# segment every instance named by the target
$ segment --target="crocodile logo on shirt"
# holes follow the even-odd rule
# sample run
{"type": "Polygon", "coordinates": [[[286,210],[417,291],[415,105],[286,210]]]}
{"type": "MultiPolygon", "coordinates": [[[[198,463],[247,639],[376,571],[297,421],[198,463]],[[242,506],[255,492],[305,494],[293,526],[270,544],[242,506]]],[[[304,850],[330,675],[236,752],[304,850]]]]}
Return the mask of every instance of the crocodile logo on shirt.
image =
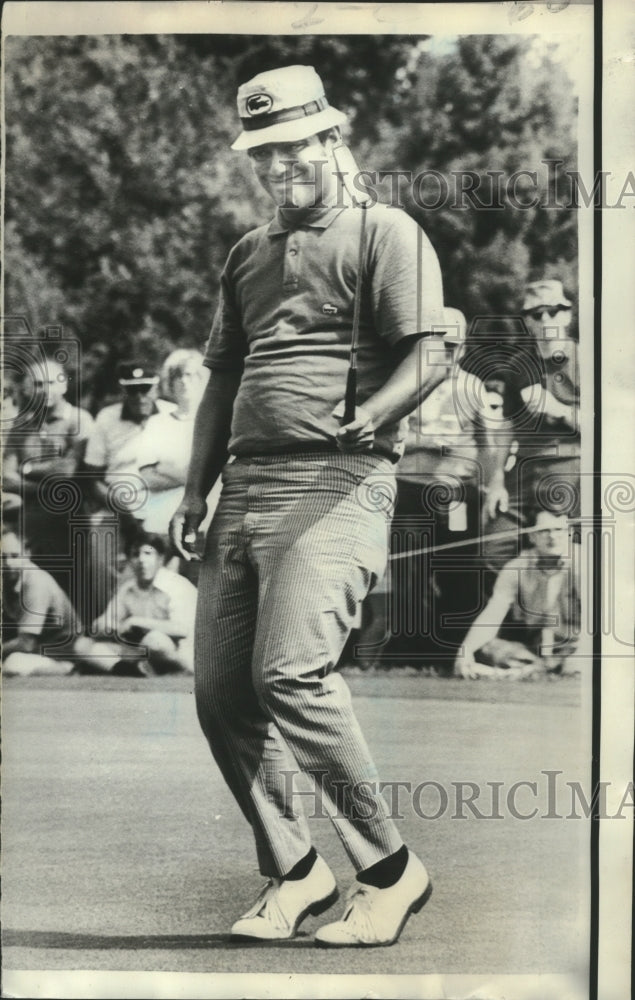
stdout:
{"type": "Polygon", "coordinates": [[[325,303],[322,307],[322,313],[325,315],[333,316],[338,314],[338,307],[330,303],[325,303]]]}
{"type": "Polygon", "coordinates": [[[268,95],[264,93],[259,93],[250,96],[246,102],[246,107],[247,113],[251,116],[255,116],[264,114],[271,110],[273,102],[272,98],[268,95]]]}

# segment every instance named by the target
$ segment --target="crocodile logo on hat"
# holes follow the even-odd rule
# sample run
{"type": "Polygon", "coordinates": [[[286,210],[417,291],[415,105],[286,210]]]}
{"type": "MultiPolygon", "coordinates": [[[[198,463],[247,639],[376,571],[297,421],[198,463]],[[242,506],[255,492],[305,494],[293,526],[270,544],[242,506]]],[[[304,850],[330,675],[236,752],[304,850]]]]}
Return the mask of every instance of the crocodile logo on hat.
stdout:
{"type": "Polygon", "coordinates": [[[265,114],[271,109],[273,102],[272,98],[268,95],[264,93],[257,93],[249,97],[246,102],[246,110],[249,115],[254,116],[265,114]]]}

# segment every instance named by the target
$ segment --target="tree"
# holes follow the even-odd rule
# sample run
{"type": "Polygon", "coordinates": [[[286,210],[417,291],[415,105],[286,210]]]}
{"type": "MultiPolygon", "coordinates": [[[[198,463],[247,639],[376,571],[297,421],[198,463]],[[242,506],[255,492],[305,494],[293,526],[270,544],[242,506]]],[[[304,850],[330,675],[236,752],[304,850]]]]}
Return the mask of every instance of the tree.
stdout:
{"type": "Polygon", "coordinates": [[[369,130],[380,105],[392,103],[392,77],[414,44],[412,39],[297,37],[193,36],[14,37],[6,39],[6,264],[6,313],[22,313],[36,331],[51,323],[60,324],[112,375],[118,359],[133,352],[158,363],[175,344],[204,345],[216,301],[219,275],[229,248],[245,231],[268,217],[269,209],[243,157],[228,150],[236,133],[235,94],[238,83],[256,67],[296,62],[316,63],[330,80],[333,103],[344,96],[361,132],[369,130]],[[351,47],[359,47],[359,60],[351,58],[351,47]]]}
{"type": "MultiPolygon", "coordinates": [[[[237,133],[236,86],[261,69],[292,63],[313,64],[327,82],[330,101],[351,117],[347,132],[363,166],[437,171],[447,178],[470,170],[479,178],[496,168],[507,177],[520,168],[539,169],[544,157],[559,157],[567,169],[575,168],[575,108],[571,84],[552,47],[521,36],[469,36],[439,43],[413,36],[236,36],[226,35],[10,37],[5,40],[6,161],[5,174],[5,312],[25,315],[34,331],[56,323],[83,344],[86,372],[107,387],[119,358],[135,353],[158,363],[175,344],[204,346],[217,298],[218,281],[229,247],[247,230],[269,218],[270,204],[256,185],[247,158],[228,150],[237,133]]],[[[506,192],[502,211],[453,204],[453,191],[437,210],[422,208],[407,190],[404,204],[428,232],[441,258],[447,301],[469,315],[514,310],[522,282],[545,269],[556,269],[573,294],[576,257],[575,212],[515,209],[506,192]]],[[[435,194],[433,177],[419,192],[427,203],[435,194]]],[[[539,184],[549,184],[543,169],[539,184]]]]}
{"type": "Polygon", "coordinates": [[[404,204],[430,236],[440,256],[447,303],[461,309],[468,317],[517,311],[524,282],[544,275],[561,277],[571,294],[577,294],[577,221],[575,209],[566,207],[571,196],[564,171],[575,169],[577,108],[572,83],[558,57],[557,47],[530,36],[471,36],[457,38],[454,45],[438,50],[423,45],[407,106],[398,129],[384,128],[383,140],[373,148],[374,161],[383,155],[386,168],[396,165],[423,178],[418,188],[403,185],[404,204]],[[547,159],[562,161],[558,173],[545,164],[547,159]],[[555,209],[542,207],[549,203],[561,206],[555,209]],[[536,185],[527,173],[535,173],[536,185]],[[538,205],[524,208],[534,199],[538,205]]]}

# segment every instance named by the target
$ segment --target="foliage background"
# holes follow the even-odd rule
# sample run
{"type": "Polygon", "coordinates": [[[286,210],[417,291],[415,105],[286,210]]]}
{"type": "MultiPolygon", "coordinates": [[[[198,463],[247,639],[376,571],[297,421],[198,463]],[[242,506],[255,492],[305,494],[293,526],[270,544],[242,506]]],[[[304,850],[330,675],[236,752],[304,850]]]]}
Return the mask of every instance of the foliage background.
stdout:
{"type": "MultiPolygon", "coordinates": [[[[561,277],[570,296],[577,293],[576,209],[564,207],[571,196],[564,178],[556,192],[543,159],[561,159],[561,172],[576,169],[577,109],[575,89],[560,47],[537,36],[378,36],[111,35],[65,37],[10,37],[5,40],[5,316],[23,315],[37,338],[53,323],[81,343],[83,356],[77,396],[94,411],[112,389],[116,361],[133,354],[158,363],[175,345],[204,346],[215,306],[218,278],[229,248],[244,232],[270,217],[266,196],[256,187],[246,156],[228,150],[238,131],[235,104],[236,86],[262,69],[296,62],[314,65],[325,81],[330,102],[350,114],[349,139],[361,166],[377,170],[438,171],[450,179],[453,171],[537,171],[541,202],[550,195],[561,207],[522,210],[507,201],[502,211],[458,206],[452,196],[437,210],[424,210],[415,203],[406,184],[402,190],[405,207],[424,226],[440,256],[447,304],[462,309],[468,317],[513,313],[518,307],[524,281],[545,275],[561,277]]],[[[421,194],[431,202],[438,188],[433,187],[421,194]]]]}

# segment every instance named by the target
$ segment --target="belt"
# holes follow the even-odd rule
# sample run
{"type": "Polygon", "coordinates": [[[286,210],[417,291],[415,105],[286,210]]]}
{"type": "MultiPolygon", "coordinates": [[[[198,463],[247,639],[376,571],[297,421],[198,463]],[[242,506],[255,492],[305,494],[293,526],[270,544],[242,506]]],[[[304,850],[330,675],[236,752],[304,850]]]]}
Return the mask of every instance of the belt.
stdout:
{"type": "MultiPolygon", "coordinates": [[[[296,455],[300,456],[317,454],[347,454],[340,451],[335,443],[321,441],[312,443],[294,444],[277,449],[272,449],[266,452],[235,453],[235,457],[244,460],[267,458],[278,456],[282,457],[296,455]]],[[[386,448],[374,447],[370,452],[361,452],[352,453],[357,455],[364,454],[386,458],[396,465],[400,458],[386,448]]]]}

